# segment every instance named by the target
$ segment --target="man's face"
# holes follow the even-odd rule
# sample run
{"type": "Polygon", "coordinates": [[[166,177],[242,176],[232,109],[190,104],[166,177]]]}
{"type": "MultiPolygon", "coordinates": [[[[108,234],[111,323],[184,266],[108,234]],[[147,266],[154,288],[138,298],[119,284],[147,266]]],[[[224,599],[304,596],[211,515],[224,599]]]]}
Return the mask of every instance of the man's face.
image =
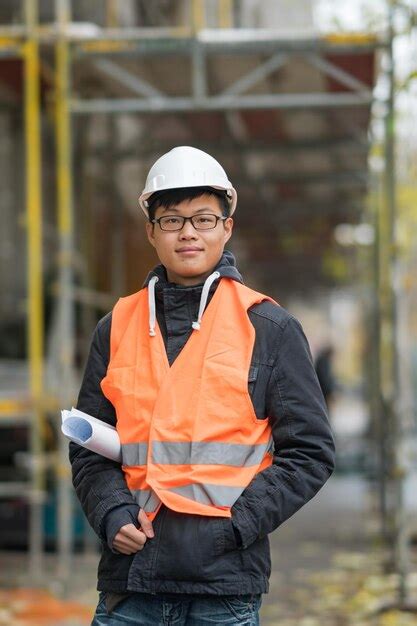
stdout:
{"type": "MultiPolygon", "coordinates": [[[[183,228],[179,231],[165,231],[161,229],[158,223],[154,225],[148,222],[146,226],[148,239],[155,248],[161,262],[166,268],[169,281],[182,285],[189,286],[201,283],[213,270],[220,259],[225,245],[232,233],[233,219],[228,217],[225,221],[219,219],[214,229],[202,231],[195,229],[190,221],[186,221],[183,228]]],[[[159,207],[156,211],[155,219],[168,215],[190,217],[200,214],[212,214],[221,217],[222,213],[218,200],[215,196],[205,194],[200,197],[182,202],[172,208],[159,207]]]]}

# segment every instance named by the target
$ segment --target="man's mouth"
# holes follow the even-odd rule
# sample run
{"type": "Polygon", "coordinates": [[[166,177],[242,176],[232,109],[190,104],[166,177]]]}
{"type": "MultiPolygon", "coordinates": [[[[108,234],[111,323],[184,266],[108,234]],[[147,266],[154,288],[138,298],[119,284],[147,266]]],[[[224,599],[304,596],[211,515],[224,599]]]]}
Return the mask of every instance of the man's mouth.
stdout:
{"type": "Polygon", "coordinates": [[[176,250],[176,252],[181,253],[194,253],[202,251],[202,248],[201,248],[194,246],[185,246],[176,250]]]}

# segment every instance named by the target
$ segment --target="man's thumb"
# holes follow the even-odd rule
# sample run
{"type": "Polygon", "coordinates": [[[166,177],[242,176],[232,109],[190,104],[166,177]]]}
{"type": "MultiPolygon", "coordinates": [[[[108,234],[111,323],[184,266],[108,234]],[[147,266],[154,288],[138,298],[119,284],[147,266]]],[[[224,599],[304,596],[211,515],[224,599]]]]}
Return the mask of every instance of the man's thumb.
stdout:
{"type": "Polygon", "coordinates": [[[141,528],[144,533],[148,538],[152,538],[154,537],[154,533],[152,523],[148,518],[144,510],[142,509],[141,508],[138,514],[138,520],[141,526],[141,528]]]}

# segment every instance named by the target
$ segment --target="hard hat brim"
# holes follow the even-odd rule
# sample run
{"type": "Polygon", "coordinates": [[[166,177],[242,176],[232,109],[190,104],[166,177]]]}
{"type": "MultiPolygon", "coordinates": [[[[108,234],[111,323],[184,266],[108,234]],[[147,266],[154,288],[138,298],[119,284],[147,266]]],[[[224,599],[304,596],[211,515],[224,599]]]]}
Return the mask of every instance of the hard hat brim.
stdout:
{"type": "MultiPolygon", "coordinates": [[[[230,211],[229,216],[232,216],[235,211],[237,203],[237,194],[236,190],[232,187],[223,187],[212,185],[208,185],[210,188],[226,192],[229,198],[230,211]]],[[[148,210],[149,206],[148,201],[151,196],[157,192],[147,192],[140,195],[138,199],[139,205],[142,210],[147,218],[149,219],[149,212],[148,210]]],[[[175,187],[170,186],[169,188],[162,190],[157,191],[168,191],[171,189],[177,189],[182,188],[181,186],[175,187]]],[[[194,188],[190,184],[187,188],[194,188]]],[[[199,187],[202,185],[195,185],[195,187],[199,187]]]]}

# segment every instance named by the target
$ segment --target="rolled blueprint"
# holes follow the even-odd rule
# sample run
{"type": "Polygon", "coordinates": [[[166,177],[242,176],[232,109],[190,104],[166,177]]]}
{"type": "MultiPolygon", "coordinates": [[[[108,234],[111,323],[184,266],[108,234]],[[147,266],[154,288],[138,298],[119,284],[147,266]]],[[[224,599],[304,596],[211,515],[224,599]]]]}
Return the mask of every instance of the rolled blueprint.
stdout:
{"type": "Polygon", "coordinates": [[[116,428],[92,416],[77,409],[73,408],[70,410],[61,410],[62,424],[61,429],[64,435],[71,441],[105,457],[121,463],[121,449],[119,437],[116,428]]]}

